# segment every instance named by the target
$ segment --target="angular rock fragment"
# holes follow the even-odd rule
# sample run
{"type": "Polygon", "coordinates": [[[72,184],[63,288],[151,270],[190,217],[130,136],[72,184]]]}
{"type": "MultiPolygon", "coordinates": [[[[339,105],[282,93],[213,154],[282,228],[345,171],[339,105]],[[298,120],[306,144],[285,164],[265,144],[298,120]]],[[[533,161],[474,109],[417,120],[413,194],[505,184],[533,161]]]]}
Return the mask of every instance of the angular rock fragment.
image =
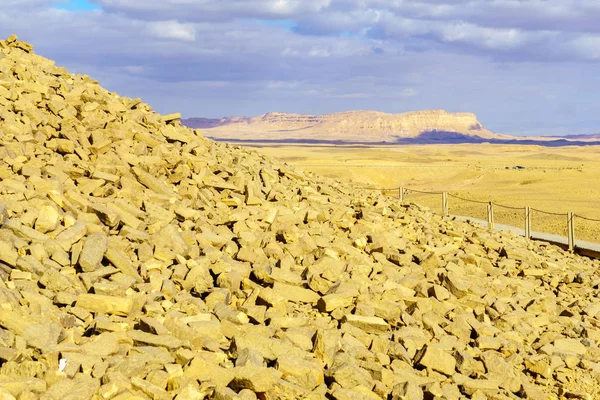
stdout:
{"type": "Polygon", "coordinates": [[[43,233],[46,233],[55,230],[57,227],[59,222],[60,216],[57,210],[52,206],[44,206],[40,208],[35,224],[35,229],[43,233]]]}
{"type": "Polygon", "coordinates": [[[78,262],[84,272],[92,272],[100,267],[103,258],[108,248],[108,237],[103,233],[95,233],[86,237],[84,241],[83,247],[78,259],[78,262]]]}
{"type": "Polygon", "coordinates": [[[425,345],[415,357],[415,363],[416,363],[422,366],[444,374],[449,376],[455,374],[456,360],[452,355],[443,350],[430,345],[425,345]]]}
{"type": "Polygon", "coordinates": [[[121,315],[126,316],[132,311],[133,305],[133,301],[131,297],[123,298],[115,296],[88,294],[83,294],[78,297],[76,302],[77,306],[94,313],[108,314],[121,315]]]}
{"type": "Polygon", "coordinates": [[[233,376],[233,380],[228,384],[232,389],[240,391],[244,389],[248,389],[256,393],[262,393],[270,391],[278,381],[282,373],[274,369],[263,367],[249,365],[247,366],[233,368],[232,372],[233,376]]]}
{"type": "Polygon", "coordinates": [[[585,346],[580,341],[576,339],[565,338],[555,339],[554,343],[554,351],[557,353],[562,353],[582,355],[586,354],[587,350],[585,346]]]}
{"type": "Polygon", "coordinates": [[[344,317],[342,321],[358,328],[367,333],[374,333],[374,334],[387,332],[389,330],[389,326],[387,322],[381,318],[377,317],[362,316],[350,314],[344,317]]]}
{"type": "Polygon", "coordinates": [[[2,204],[0,204],[0,227],[2,227],[7,220],[8,222],[9,216],[6,207],[2,204]]]}
{"type": "Polygon", "coordinates": [[[352,293],[336,293],[330,294],[324,296],[319,299],[318,304],[320,311],[330,312],[338,308],[343,308],[348,307],[354,304],[356,296],[352,293]]]}
{"type": "Polygon", "coordinates": [[[315,360],[304,360],[296,357],[288,356],[283,356],[278,358],[276,367],[282,374],[282,378],[288,380],[309,390],[312,390],[324,382],[324,370],[323,365],[315,360]]]}

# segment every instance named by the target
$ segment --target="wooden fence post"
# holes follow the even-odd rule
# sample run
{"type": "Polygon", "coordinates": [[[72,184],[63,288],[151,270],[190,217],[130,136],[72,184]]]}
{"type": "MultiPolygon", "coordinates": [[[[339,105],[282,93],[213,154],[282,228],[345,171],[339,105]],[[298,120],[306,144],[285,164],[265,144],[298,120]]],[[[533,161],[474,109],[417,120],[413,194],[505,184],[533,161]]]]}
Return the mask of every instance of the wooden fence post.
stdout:
{"type": "Polygon", "coordinates": [[[493,202],[490,201],[488,205],[488,227],[493,229],[494,227],[494,217],[493,202]]]}
{"type": "Polygon", "coordinates": [[[443,214],[447,216],[449,214],[448,205],[448,193],[446,192],[442,192],[442,210],[443,214]]]}
{"type": "Polygon", "coordinates": [[[568,212],[568,241],[569,251],[573,251],[575,246],[575,233],[574,220],[574,216],[572,212],[568,212]]]}
{"type": "Polygon", "coordinates": [[[531,217],[530,208],[531,207],[527,206],[525,208],[525,237],[528,239],[532,238],[531,237],[531,217]]]}
{"type": "Polygon", "coordinates": [[[399,188],[399,199],[402,203],[404,200],[404,187],[402,186],[400,187],[399,188]]]}

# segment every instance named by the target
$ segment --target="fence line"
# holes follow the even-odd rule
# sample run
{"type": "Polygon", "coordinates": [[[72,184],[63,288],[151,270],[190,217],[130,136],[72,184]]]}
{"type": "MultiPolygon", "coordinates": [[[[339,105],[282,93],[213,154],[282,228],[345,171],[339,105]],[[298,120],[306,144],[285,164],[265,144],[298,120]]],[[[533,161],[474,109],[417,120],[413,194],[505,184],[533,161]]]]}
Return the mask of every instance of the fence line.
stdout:
{"type": "MultiPolygon", "coordinates": [[[[524,228],[524,236],[529,239],[532,237],[531,222],[531,214],[533,211],[549,215],[565,217],[567,236],[567,246],[570,251],[575,251],[576,247],[575,240],[575,219],[579,218],[587,221],[600,223],[600,219],[591,218],[570,212],[566,213],[559,213],[532,208],[528,206],[524,207],[514,207],[488,201],[473,200],[444,191],[425,191],[408,188],[401,186],[393,188],[360,188],[367,190],[378,190],[384,192],[397,191],[399,200],[404,202],[407,194],[413,193],[431,195],[441,195],[441,207],[443,215],[449,215],[449,204],[448,199],[449,197],[468,202],[478,204],[485,204],[487,207],[487,222],[489,227],[493,228],[495,223],[494,218],[494,207],[496,207],[523,212],[524,228]]],[[[586,254],[590,252],[600,254],[600,244],[597,249],[582,249],[589,250],[586,254]]],[[[536,237],[537,240],[544,240],[552,242],[557,242],[554,240],[546,238],[536,237]]],[[[462,216],[468,218],[473,218],[466,216],[462,216]]]]}
{"type": "Polygon", "coordinates": [[[600,219],[593,219],[588,217],[582,216],[578,214],[573,215],[578,218],[579,218],[590,221],[595,222],[600,222],[600,219]]]}
{"type": "Polygon", "coordinates": [[[532,211],[534,211],[550,215],[561,216],[566,216],[569,214],[567,213],[560,213],[550,212],[542,210],[537,209],[535,208],[531,208],[532,211]]]}
{"type": "Polygon", "coordinates": [[[460,200],[470,202],[482,204],[488,204],[488,202],[486,201],[480,201],[469,199],[464,198],[453,194],[452,193],[448,193],[449,196],[460,200]]]}
{"type": "Polygon", "coordinates": [[[410,189],[406,188],[405,191],[407,192],[411,192],[423,194],[443,194],[443,192],[433,191],[418,191],[420,190],[410,189]]]}
{"type": "Polygon", "coordinates": [[[493,204],[495,205],[502,208],[514,210],[525,210],[525,207],[515,207],[503,205],[496,203],[493,204]]]}

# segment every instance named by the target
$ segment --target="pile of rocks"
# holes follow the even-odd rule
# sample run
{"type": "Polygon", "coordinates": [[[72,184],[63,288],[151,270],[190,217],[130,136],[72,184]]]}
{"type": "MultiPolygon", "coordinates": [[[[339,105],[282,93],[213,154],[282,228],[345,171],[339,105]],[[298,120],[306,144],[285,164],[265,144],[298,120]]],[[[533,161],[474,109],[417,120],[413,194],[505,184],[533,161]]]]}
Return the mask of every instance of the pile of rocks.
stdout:
{"type": "Polygon", "coordinates": [[[204,139],[200,133],[179,126],[178,115],[160,116],[139,100],[117,96],[86,76],[75,76],[32,52],[31,46],[12,37],[0,43],[0,399],[23,399],[435,399],[594,398],[600,376],[599,263],[503,232],[493,232],[391,200],[378,193],[356,191],[339,183],[299,172],[250,150],[204,139]]]}

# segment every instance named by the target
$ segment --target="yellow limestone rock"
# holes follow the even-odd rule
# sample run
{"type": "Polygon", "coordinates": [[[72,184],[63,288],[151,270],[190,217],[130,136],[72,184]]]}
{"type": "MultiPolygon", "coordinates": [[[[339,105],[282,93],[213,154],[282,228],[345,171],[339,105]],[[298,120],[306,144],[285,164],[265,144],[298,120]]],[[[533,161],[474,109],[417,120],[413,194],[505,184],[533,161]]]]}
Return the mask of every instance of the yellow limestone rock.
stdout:
{"type": "Polygon", "coordinates": [[[455,373],[456,361],[452,355],[443,350],[431,345],[426,345],[418,354],[415,359],[418,364],[449,376],[455,373]]]}
{"type": "Polygon", "coordinates": [[[78,297],[76,305],[91,312],[106,314],[122,315],[126,316],[132,311],[133,305],[133,301],[130,297],[124,298],[113,296],[90,294],[83,294],[78,297]]]}
{"type": "Polygon", "coordinates": [[[350,314],[343,317],[343,322],[347,323],[360,329],[368,333],[383,333],[387,332],[390,328],[388,323],[383,319],[378,317],[370,316],[364,316],[358,315],[350,314]]]}
{"type": "Polygon", "coordinates": [[[59,223],[60,215],[55,207],[51,206],[44,206],[39,209],[39,214],[36,220],[35,225],[35,229],[41,232],[46,233],[52,231],[56,229],[59,223]]]}
{"type": "Polygon", "coordinates": [[[83,271],[91,272],[99,268],[101,265],[102,260],[108,248],[108,239],[105,233],[95,233],[85,238],[82,250],[79,257],[78,261],[83,271]]]}

